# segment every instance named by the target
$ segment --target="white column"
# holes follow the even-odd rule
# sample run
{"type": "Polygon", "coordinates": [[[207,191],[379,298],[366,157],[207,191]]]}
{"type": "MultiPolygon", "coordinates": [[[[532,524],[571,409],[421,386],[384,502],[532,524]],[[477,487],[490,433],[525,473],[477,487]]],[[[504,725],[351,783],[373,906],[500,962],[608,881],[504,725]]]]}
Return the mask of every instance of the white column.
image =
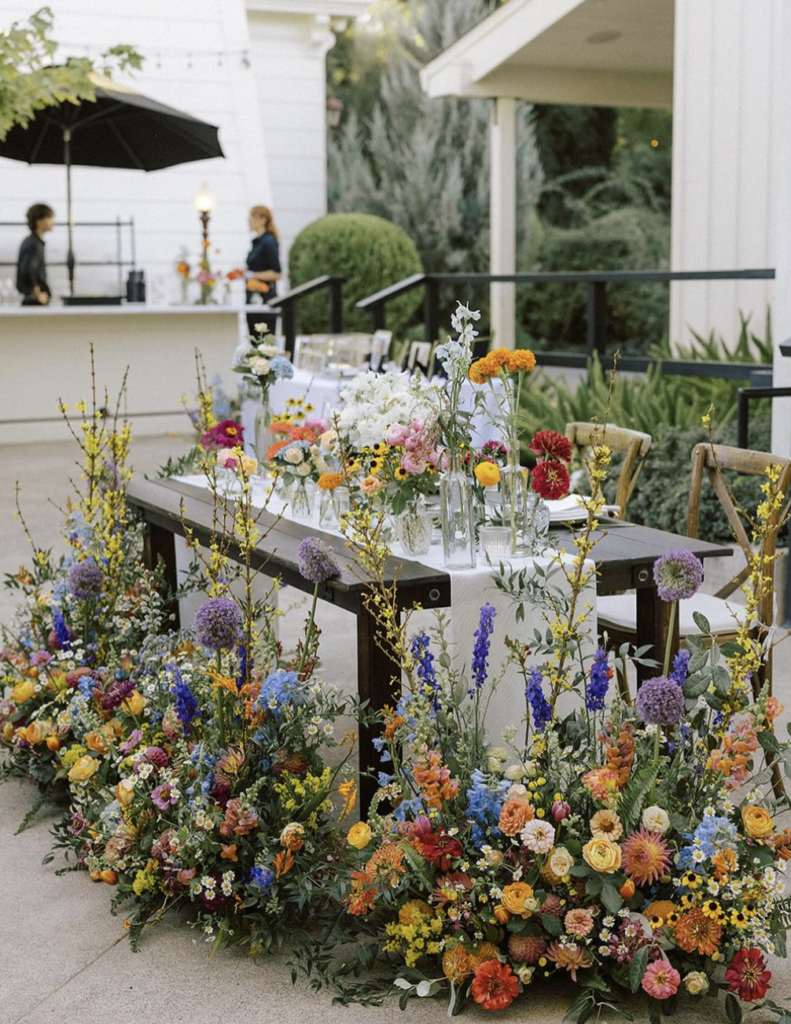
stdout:
{"type": "MultiPolygon", "coordinates": [[[[782,357],[778,345],[791,338],[791,70],[785,60],[776,73],[776,117],[774,129],[777,142],[777,180],[780,184],[777,201],[774,305],[773,312],[773,337],[775,345],[773,383],[777,387],[791,386],[791,358],[782,357]]],[[[791,456],[791,399],[773,399],[772,432],[772,452],[783,456],[791,456]]],[[[787,54],[791,49],[791,9],[784,5],[781,14],[781,28],[778,34],[780,53],[787,54]]]]}
{"type": "MultiPolygon", "coordinates": [[[[493,108],[490,138],[490,270],[492,274],[512,274],[516,268],[516,100],[509,98],[496,98],[493,108]]],[[[494,346],[513,347],[515,324],[515,284],[501,284],[490,285],[491,327],[494,346]]]]}

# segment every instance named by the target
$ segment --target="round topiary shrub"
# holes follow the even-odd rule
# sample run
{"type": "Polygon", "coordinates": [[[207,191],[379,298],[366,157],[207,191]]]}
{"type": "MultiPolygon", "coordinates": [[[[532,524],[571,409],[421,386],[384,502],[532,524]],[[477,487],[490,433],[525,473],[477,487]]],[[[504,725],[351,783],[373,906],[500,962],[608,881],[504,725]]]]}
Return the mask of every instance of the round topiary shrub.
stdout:
{"type": "MultiPolygon", "coordinates": [[[[289,275],[291,287],[295,287],[321,275],[331,274],[347,277],[343,287],[343,330],[368,331],[371,327],[371,315],[354,307],[356,302],[413,274],[422,272],[422,263],[415,245],[405,231],[383,218],[361,214],[339,213],[325,216],[309,224],[294,240],[289,253],[289,275]]],[[[319,292],[306,298],[298,304],[298,331],[308,333],[322,333],[328,329],[327,292],[319,292]]],[[[386,327],[398,335],[407,327],[422,300],[422,289],[415,290],[388,303],[386,327]]]]}

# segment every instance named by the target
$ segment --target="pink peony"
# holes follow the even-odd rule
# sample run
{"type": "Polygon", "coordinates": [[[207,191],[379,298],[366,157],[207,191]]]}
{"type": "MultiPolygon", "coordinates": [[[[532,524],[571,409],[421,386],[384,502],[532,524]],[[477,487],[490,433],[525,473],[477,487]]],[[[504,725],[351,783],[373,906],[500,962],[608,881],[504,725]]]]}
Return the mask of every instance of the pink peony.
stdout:
{"type": "Polygon", "coordinates": [[[675,995],[681,982],[680,974],[668,961],[659,960],[649,964],[642,979],[641,986],[648,995],[659,1000],[663,1000],[675,995]]]}
{"type": "Polygon", "coordinates": [[[424,471],[425,467],[426,459],[419,451],[407,451],[402,456],[400,465],[404,470],[412,475],[419,475],[424,471]]]}
{"type": "Polygon", "coordinates": [[[393,446],[400,446],[404,445],[409,435],[409,428],[404,426],[394,425],[387,428],[385,435],[385,439],[388,445],[393,446]]]}

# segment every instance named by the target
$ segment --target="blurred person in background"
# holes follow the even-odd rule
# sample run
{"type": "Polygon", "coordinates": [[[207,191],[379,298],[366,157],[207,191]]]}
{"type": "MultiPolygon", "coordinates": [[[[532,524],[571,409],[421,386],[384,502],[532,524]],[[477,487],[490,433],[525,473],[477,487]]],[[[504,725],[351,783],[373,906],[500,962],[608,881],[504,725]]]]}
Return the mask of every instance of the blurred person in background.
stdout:
{"type": "MultiPolygon", "coordinates": [[[[257,301],[258,296],[266,303],[277,294],[276,283],[282,276],[279,254],[279,238],[271,210],[267,206],[259,205],[251,208],[249,216],[249,228],[255,235],[246,263],[248,271],[246,285],[246,303],[257,301]]],[[[249,333],[255,335],[254,323],[266,323],[271,333],[275,330],[277,314],[247,314],[249,333]]]]}
{"type": "Polygon", "coordinates": [[[46,305],[50,302],[51,293],[47,282],[44,235],[54,227],[54,210],[46,204],[38,203],[29,208],[26,215],[30,233],[22,243],[18,254],[16,283],[17,291],[23,296],[22,305],[46,305]]]}

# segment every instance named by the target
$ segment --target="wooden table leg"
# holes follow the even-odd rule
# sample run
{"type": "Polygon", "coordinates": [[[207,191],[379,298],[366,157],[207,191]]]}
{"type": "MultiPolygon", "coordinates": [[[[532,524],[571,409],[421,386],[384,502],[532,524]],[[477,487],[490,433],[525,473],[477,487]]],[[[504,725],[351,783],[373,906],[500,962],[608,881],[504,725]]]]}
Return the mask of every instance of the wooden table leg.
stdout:
{"type": "Polygon", "coordinates": [[[147,521],[145,527],[143,559],[147,569],[154,571],[161,567],[163,577],[168,589],[168,597],[164,606],[166,613],[170,615],[170,626],[174,629],[180,628],[179,602],[175,599],[177,584],[175,534],[165,528],[147,521]]]}
{"type": "MultiPolygon", "coordinates": [[[[378,627],[375,619],[365,607],[361,605],[357,619],[358,694],[361,701],[367,700],[369,709],[378,710],[389,704],[394,705],[398,699],[400,689],[401,669],[377,643],[376,638],[378,627]]],[[[365,813],[377,787],[376,778],[366,776],[366,772],[383,770],[379,754],[375,749],[372,742],[379,730],[375,727],[360,724],[359,733],[360,802],[361,814],[365,813]]]]}
{"type": "MultiPolygon", "coordinates": [[[[661,674],[670,631],[670,619],[671,603],[660,600],[655,587],[644,587],[636,589],[636,616],[637,632],[635,642],[637,647],[647,644],[653,645],[649,655],[660,664],[658,668],[636,664],[638,686],[646,679],[661,674]]],[[[680,645],[678,615],[675,615],[671,642],[671,657],[674,657],[680,645]]]]}

